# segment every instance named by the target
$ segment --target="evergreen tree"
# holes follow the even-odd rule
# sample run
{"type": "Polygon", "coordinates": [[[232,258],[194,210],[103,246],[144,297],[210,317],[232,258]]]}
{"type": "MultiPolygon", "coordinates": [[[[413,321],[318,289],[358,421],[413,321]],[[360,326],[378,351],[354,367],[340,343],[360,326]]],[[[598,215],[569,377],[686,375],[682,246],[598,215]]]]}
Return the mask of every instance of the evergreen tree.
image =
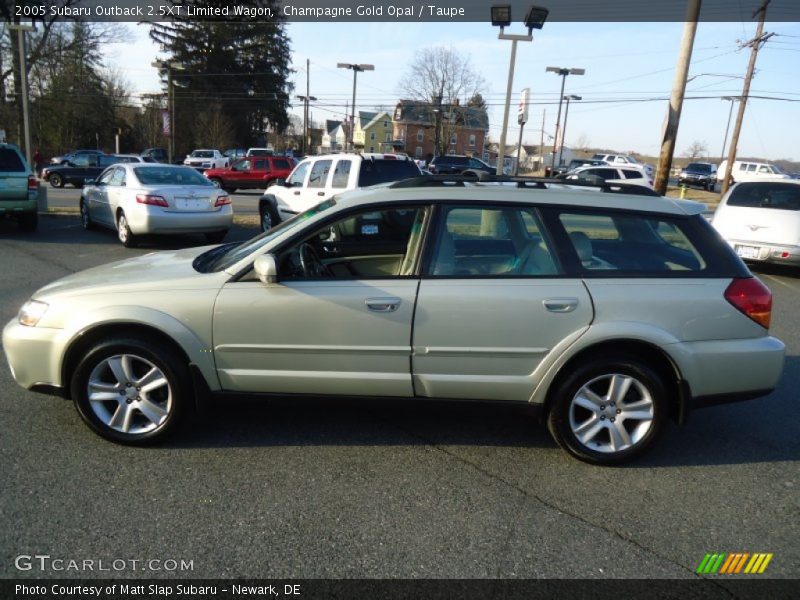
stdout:
{"type": "MultiPolygon", "coordinates": [[[[220,138],[198,128],[198,122],[209,122],[209,111],[221,113],[215,123],[223,123],[231,128],[230,137],[238,145],[253,145],[267,128],[280,132],[287,127],[291,86],[287,81],[289,75],[290,47],[284,24],[276,19],[244,21],[222,20],[204,20],[182,17],[169,22],[152,24],[150,35],[166,54],[166,62],[180,64],[182,69],[173,69],[176,130],[176,153],[188,151],[192,146],[210,144],[220,138]]],[[[277,0],[242,0],[237,4],[255,7],[271,7],[273,15],[278,15],[277,0]]],[[[194,7],[225,7],[231,4],[225,0],[197,0],[194,7]]],[[[175,5],[184,4],[179,0],[172,0],[175,5]]]]}

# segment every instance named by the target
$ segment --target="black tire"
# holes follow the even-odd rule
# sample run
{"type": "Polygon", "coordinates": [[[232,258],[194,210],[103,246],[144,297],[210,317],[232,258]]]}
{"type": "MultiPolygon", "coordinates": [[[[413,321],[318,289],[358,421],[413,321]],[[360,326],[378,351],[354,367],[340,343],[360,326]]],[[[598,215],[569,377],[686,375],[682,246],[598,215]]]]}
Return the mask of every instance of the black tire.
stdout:
{"type": "Polygon", "coordinates": [[[621,355],[607,358],[595,358],[577,366],[555,390],[547,417],[548,429],[559,446],[580,460],[597,465],[621,464],[640,456],[656,441],[663,428],[669,412],[666,388],[661,376],[647,364],[634,357],[621,355]],[[632,380],[624,397],[613,399],[611,395],[613,378],[622,377],[615,381],[632,380]],[[574,430],[585,428],[586,440],[579,439],[574,430]],[[619,415],[626,412],[632,416],[647,413],[650,417],[628,418],[619,415]],[[649,406],[634,412],[634,402],[649,406]],[[630,445],[625,445],[621,430],[625,430],[630,445]],[[593,405],[591,411],[574,401],[593,405]],[[615,436],[621,449],[615,448],[615,436]],[[583,392],[579,400],[579,391],[583,392]]]}
{"type": "Polygon", "coordinates": [[[260,223],[261,231],[267,231],[276,225],[280,222],[280,218],[274,206],[269,203],[262,203],[259,209],[260,217],[260,223]]]}
{"type": "Polygon", "coordinates": [[[80,209],[81,222],[82,226],[85,230],[89,230],[94,229],[94,225],[89,214],[88,208],[85,203],[85,199],[81,198],[79,207],[80,209]]]}
{"type": "Polygon", "coordinates": [[[47,178],[51,186],[57,188],[62,188],[64,185],[64,181],[63,177],[59,174],[55,173],[56,174],[52,174],[47,178]]]}
{"type": "Polygon", "coordinates": [[[38,212],[33,212],[25,213],[19,217],[19,225],[22,231],[27,232],[33,232],[37,230],[38,224],[38,212]]]}
{"type": "Polygon", "coordinates": [[[130,248],[135,247],[138,243],[138,238],[131,231],[126,218],[125,214],[121,211],[118,216],[117,221],[118,240],[126,247],[130,248]]]}
{"type": "Polygon", "coordinates": [[[221,189],[223,189],[223,183],[221,179],[216,177],[212,177],[208,179],[217,187],[221,189]]]}
{"type": "MultiPolygon", "coordinates": [[[[191,405],[192,393],[188,366],[182,358],[169,347],[143,336],[130,335],[122,337],[115,337],[95,344],[77,366],[70,382],[71,394],[77,410],[84,422],[97,434],[116,443],[131,445],[148,445],[163,441],[172,434],[191,405]],[[119,397],[92,403],[89,399],[90,376],[97,384],[108,386],[119,383],[119,397]],[[131,385],[122,384],[108,365],[108,361],[124,356],[133,357],[128,361],[131,385]],[[151,367],[158,370],[166,383],[144,392],[146,385],[140,389],[136,387],[136,378],[142,379],[151,367]],[[116,426],[115,419],[119,410],[131,415],[116,426]],[[157,416],[158,423],[151,418],[157,416]]],[[[116,391],[98,392],[115,396],[116,391]]]]}
{"type": "Polygon", "coordinates": [[[211,244],[217,244],[222,242],[229,231],[227,230],[219,232],[211,232],[205,234],[206,240],[211,244]]]}

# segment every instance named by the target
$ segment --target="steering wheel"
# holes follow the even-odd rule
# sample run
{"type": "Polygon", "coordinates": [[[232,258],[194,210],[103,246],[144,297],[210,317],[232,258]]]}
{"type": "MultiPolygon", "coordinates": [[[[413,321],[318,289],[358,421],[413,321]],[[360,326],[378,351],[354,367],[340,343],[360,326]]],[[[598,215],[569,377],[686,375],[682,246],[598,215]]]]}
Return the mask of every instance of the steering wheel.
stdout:
{"type": "Polygon", "coordinates": [[[305,277],[331,277],[332,274],[326,265],[321,260],[318,254],[312,245],[308,243],[303,243],[299,248],[298,252],[300,264],[305,277]]]}

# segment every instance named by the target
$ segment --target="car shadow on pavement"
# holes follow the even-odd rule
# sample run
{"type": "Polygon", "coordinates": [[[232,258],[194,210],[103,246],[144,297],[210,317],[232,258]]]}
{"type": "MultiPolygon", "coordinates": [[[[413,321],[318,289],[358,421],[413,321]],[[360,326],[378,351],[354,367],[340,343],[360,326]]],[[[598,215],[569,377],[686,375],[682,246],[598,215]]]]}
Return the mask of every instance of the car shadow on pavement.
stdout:
{"type": "MultiPolygon", "coordinates": [[[[37,244],[106,245],[118,247],[125,251],[135,252],[135,249],[125,249],[120,243],[114,230],[100,227],[86,231],[82,227],[79,214],[40,214],[39,226],[36,232],[22,232],[13,219],[0,219],[0,240],[22,241],[37,244]]],[[[171,250],[210,245],[203,234],[174,234],[158,236],[154,235],[139,236],[137,247],[146,250],[171,250]]],[[[246,241],[261,232],[257,225],[242,225],[234,224],[223,241],[225,243],[246,241]]]]}
{"type": "Polygon", "coordinates": [[[749,269],[756,275],[769,275],[792,278],[796,279],[800,279],[800,267],[777,264],[748,264],[749,269]]]}

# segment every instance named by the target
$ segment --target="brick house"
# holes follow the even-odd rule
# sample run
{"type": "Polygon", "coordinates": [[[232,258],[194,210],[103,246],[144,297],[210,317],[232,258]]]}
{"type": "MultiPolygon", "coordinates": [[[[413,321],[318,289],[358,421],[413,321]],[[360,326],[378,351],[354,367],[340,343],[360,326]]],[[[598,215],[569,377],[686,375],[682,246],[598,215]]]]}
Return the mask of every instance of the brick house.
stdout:
{"type": "MultiPolygon", "coordinates": [[[[427,158],[434,155],[435,129],[437,121],[437,104],[412,100],[400,100],[395,107],[393,118],[394,147],[417,159],[427,158]]],[[[462,106],[457,102],[450,104],[443,104],[441,108],[440,131],[440,140],[446,140],[446,153],[481,156],[488,128],[488,115],[485,108],[462,106]]]]}

